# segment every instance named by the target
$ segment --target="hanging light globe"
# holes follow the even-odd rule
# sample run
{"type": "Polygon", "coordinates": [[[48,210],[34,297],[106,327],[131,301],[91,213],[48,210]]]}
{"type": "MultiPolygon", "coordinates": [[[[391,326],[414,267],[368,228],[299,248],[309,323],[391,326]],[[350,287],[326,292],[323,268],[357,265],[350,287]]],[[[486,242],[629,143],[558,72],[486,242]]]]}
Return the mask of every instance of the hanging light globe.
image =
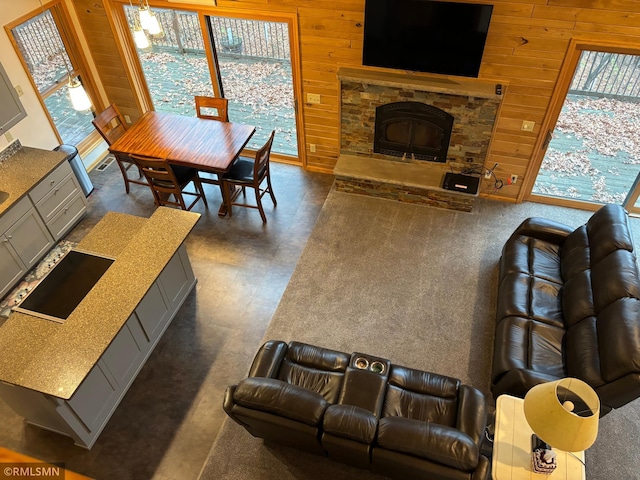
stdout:
{"type": "Polygon", "coordinates": [[[149,6],[144,5],[139,7],[138,11],[140,23],[144,30],[149,30],[152,21],[151,16],[151,11],[149,6]]]}
{"type": "Polygon", "coordinates": [[[142,49],[149,47],[149,41],[145,33],[140,25],[136,25],[133,29],[133,36],[136,47],[142,49]]]}
{"type": "Polygon", "coordinates": [[[78,79],[69,77],[68,89],[73,108],[78,111],[85,111],[90,109],[92,105],[90,100],[84,88],[78,79]]]}
{"type": "Polygon", "coordinates": [[[147,29],[148,33],[152,35],[157,35],[163,33],[163,30],[161,25],[156,14],[152,12],[151,13],[151,18],[149,23],[149,27],[147,29]]]}

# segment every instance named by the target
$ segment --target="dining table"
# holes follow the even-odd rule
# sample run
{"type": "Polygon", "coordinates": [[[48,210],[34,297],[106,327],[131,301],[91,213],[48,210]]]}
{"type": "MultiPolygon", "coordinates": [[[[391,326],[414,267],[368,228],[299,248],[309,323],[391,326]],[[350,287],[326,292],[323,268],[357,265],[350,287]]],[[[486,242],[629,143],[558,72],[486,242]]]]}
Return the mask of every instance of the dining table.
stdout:
{"type": "MultiPolygon", "coordinates": [[[[166,159],[170,164],[195,168],[200,171],[214,173],[219,177],[227,172],[257,129],[253,126],[231,122],[227,122],[153,111],[148,111],[141,116],[122,136],[110,145],[109,151],[115,155],[138,155],[166,159]]],[[[227,212],[223,201],[219,214],[223,216],[227,212]]]]}

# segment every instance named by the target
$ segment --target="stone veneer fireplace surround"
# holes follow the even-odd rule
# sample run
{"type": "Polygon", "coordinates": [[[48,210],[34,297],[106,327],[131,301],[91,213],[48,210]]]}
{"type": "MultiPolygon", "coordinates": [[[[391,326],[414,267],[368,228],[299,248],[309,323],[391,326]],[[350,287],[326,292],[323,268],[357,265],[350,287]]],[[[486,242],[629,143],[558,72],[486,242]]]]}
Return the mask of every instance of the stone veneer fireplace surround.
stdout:
{"type": "Polygon", "coordinates": [[[376,196],[414,203],[420,203],[466,211],[471,211],[474,196],[448,191],[441,188],[444,174],[449,171],[459,172],[473,164],[484,165],[502,96],[495,93],[496,83],[477,79],[462,79],[443,77],[431,77],[353,68],[341,68],[338,73],[340,84],[341,107],[340,156],[334,170],[337,190],[376,196]],[[439,163],[378,153],[373,151],[376,107],[395,102],[420,102],[440,109],[454,117],[446,163],[439,163]]]}

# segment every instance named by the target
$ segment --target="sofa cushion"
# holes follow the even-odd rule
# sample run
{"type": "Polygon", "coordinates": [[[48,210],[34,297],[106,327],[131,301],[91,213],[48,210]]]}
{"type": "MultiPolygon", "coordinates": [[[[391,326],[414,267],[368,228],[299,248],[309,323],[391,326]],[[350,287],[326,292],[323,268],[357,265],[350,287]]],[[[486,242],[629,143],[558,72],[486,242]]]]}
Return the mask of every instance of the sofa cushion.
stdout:
{"type": "Polygon", "coordinates": [[[497,316],[498,322],[504,317],[515,316],[532,319],[558,327],[563,327],[562,298],[562,286],[561,267],[559,255],[559,245],[535,238],[514,234],[504,246],[500,263],[499,292],[498,297],[497,316]]]}
{"type": "Polygon", "coordinates": [[[375,438],[378,422],[374,414],[363,408],[350,405],[339,404],[329,406],[325,414],[323,422],[323,430],[328,433],[367,444],[372,444],[375,438]]]}
{"type": "Polygon", "coordinates": [[[313,426],[319,425],[326,409],[329,404],[322,396],[317,393],[276,379],[257,377],[250,377],[240,381],[233,392],[233,400],[240,406],[274,414],[313,426]]]}
{"type": "Polygon", "coordinates": [[[345,370],[349,363],[351,357],[344,353],[298,342],[290,342],[286,357],[282,362],[278,375],[278,379],[290,384],[305,388],[321,395],[331,404],[336,403],[340,394],[345,370]]]}
{"type": "Polygon", "coordinates": [[[395,416],[418,420],[424,422],[431,422],[455,428],[458,409],[458,389],[461,381],[453,378],[400,366],[392,365],[382,413],[382,417],[388,417],[395,416]]]}
{"type": "Polygon", "coordinates": [[[497,324],[496,329],[493,369],[493,382],[496,383],[502,375],[512,370],[532,370],[560,378],[566,376],[562,351],[565,332],[562,328],[520,317],[508,317],[503,319],[497,324]]]}
{"type": "Polygon", "coordinates": [[[423,458],[461,470],[472,471],[478,465],[479,455],[479,448],[467,434],[446,426],[399,417],[387,417],[380,419],[377,440],[378,445],[383,448],[423,458]]]}

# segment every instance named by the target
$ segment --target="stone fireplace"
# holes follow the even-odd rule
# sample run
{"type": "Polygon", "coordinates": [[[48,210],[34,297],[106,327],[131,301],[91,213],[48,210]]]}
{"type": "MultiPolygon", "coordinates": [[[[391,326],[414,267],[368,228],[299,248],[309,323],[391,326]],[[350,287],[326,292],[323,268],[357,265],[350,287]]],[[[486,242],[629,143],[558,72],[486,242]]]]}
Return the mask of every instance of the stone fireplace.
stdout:
{"type": "Polygon", "coordinates": [[[495,93],[496,83],[475,79],[454,79],[435,77],[421,77],[413,75],[342,67],[339,71],[341,102],[340,156],[334,170],[338,190],[467,211],[471,210],[474,196],[442,189],[442,182],[446,172],[462,172],[467,169],[484,165],[502,96],[495,93]]]}

